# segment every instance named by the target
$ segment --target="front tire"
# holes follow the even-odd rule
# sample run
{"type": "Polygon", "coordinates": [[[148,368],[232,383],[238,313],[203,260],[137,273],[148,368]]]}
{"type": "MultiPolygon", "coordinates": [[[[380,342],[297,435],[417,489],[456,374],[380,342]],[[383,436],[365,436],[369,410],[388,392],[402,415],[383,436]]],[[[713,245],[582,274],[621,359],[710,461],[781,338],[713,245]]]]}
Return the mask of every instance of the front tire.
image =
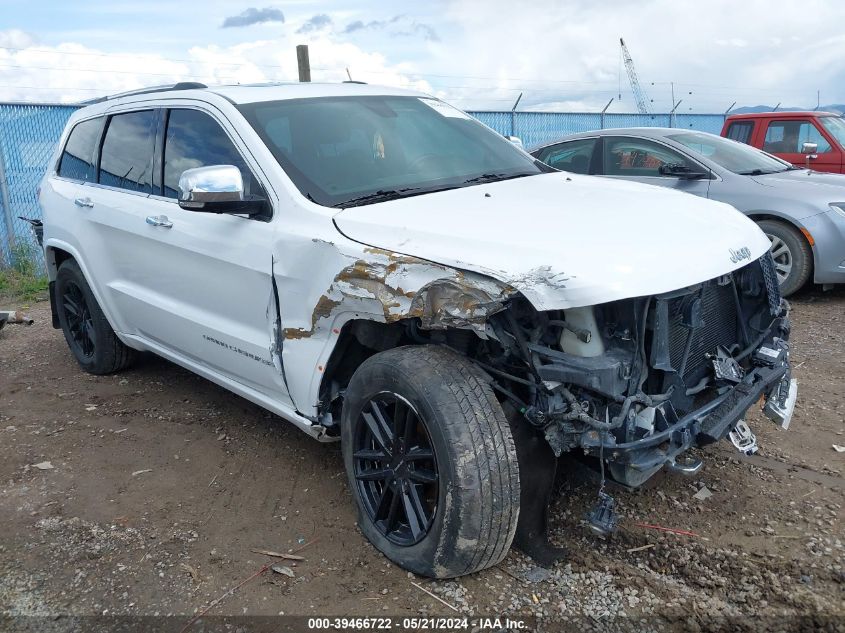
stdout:
{"type": "Polygon", "coordinates": [[[128,366],[133,358],[133,350],[124,345],[117,337],[96,300],[83,274],[76,261],[69,259],[61,264],[57,273],[55,291],[57,312],[60,325],[71,352],[79,364],[86,372],[97,375],[114,373],[128,366]]]}
{"type": "Polygon", "coordinates": [[[447,348],[428,345],[395,348],[372,356],[357,369],[347,389],[341,423],[343,455],[351,489],[357,505],[361,530],[375,547],[400,566],[421,576],[448,578],[467,574],[495,565],[505,557],[513,539],[519,515],[520,484],[517,457],[508,422],[491,388],[470,360],[447,348]]]}
{"type": "Polygon", "coordinates": [[[804,237],[793,227],[780,221],[770,220],[762,220],[757,223],[770,240],[771,244],[771,251],[780,288],[781,294],[785,297],[796,292],[806,284],[812,274],[812,252],[810,246],[804,237]]]}

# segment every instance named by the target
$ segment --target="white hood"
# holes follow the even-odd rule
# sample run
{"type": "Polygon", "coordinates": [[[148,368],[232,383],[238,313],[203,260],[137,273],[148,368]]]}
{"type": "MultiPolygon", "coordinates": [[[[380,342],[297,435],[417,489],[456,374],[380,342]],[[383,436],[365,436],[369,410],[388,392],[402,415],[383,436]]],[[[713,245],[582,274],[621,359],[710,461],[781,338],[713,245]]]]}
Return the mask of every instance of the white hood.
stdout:
{"type": "Polygon", "coordinates": [[[762,256],[769,247],[769,241],[754,223],[731,206],[659,187],[564,173],[554,173],[468,187],[346,209],[334,216],[339,231],[354,240],[371,246],[490,276],[519,290],[539,310],[562,309],[667,292],[726,274],[762,256]]]}

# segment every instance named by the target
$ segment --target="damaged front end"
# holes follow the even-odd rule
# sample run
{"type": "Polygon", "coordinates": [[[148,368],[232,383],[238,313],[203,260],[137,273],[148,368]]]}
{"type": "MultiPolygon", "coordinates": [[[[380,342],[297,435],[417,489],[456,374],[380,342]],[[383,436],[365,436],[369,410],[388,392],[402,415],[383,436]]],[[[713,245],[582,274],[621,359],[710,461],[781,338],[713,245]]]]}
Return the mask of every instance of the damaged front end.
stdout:
{"type": "MultiPolygon", "coordinates": [[[[515,302],[488,321],[501,348],[498,355],[491,349],[478,361],[491,376],[495,387],[544,436],[556,456],[575,450],[599,458],[616,481],[637,488],[663,467],[689,474],[699,471],[701,462],[681,455],[690,448],[721,440],[734,430],[752,405],[765,397],[765,413],[786,429],[796,399],[796,383],[790,376],[787,308],[779,293],[770,254],[732,273],[666,294],[621,300],[592,307],[539,313],[515,302]]],[[[744,423],[736,433],[748,429],[744,423]]]]}

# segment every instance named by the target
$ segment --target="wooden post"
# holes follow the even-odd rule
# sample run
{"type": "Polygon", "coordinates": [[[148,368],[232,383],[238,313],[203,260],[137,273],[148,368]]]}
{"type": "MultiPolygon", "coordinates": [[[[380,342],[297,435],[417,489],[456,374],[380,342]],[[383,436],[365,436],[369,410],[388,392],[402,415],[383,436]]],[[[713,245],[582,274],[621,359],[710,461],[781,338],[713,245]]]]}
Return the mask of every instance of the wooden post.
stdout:
{"type": "Polygon", "coordinates": [[[298,65],[299,82],[311,82],[310,64],[308,46],[306,45],[297,45],[296,49],[298,65]]]}

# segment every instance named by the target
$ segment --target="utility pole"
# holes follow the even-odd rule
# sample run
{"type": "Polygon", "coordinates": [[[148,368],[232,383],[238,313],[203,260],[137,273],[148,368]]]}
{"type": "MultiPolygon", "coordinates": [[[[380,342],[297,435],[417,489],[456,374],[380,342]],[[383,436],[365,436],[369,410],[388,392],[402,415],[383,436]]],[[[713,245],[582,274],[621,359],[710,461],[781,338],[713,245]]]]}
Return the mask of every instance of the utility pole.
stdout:
{"type": "Polygon", "coordinates": [[[296,48],[298,67],[299,82],[311,82],[310,64],[308,46],[306,45],[297,45],[296,48]]]}

